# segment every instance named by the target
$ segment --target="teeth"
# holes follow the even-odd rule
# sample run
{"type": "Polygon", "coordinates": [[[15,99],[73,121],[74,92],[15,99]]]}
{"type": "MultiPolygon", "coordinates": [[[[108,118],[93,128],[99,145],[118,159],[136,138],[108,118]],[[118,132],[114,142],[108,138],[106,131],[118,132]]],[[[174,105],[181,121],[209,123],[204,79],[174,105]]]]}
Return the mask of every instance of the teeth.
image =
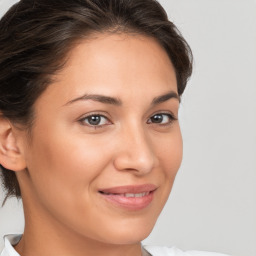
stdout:
{"type": "Polygon", "coordinates": [[[149,192],[144,192],[142,193],[135,193],[137,194],[129,193],[125,193],[124,196],[127,197],[141,197],[145,196],[149,194],[149,192]]]}
{"type": "Polygon", "coordinates": [[[116,195],[126,197],[128,198],[135,197],[137,198],[149,195],[150,192],[134,193],[136,194],[132,193],[117,194],[107,193],[101,192],[102,194],[109,195],[116,195]]]}

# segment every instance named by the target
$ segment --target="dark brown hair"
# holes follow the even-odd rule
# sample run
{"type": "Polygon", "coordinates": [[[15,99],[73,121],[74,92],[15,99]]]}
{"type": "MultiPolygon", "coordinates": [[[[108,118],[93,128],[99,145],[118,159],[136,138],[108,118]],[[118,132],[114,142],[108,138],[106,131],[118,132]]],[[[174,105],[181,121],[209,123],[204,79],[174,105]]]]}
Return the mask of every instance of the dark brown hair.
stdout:
{"type": "MultiPolygon", "coordinates": [[[[81,39],[88,37],[93,33],[100,33],[104,32],[115,33],[121,32],[128,33],[136,33],[155,38],[166,51],[175,68],[179,95],[181,96],[192,71],[192,56],[190,48],[173,23],[169,21],[166,13],[160,4],[154,0],[37,0],[21,0],[10,9],[0,21],[0,114],[9,120],[14,124],[18,124],[29,130],[33,124],[33,104],[51,82],[51,78],[64,64],[64,60],[74,43],[81,39]]],[[[3,185],[6,191],[6,198],[11,196],[22,197],[15,172],[6,169],[0,165],[3,185]]]]}

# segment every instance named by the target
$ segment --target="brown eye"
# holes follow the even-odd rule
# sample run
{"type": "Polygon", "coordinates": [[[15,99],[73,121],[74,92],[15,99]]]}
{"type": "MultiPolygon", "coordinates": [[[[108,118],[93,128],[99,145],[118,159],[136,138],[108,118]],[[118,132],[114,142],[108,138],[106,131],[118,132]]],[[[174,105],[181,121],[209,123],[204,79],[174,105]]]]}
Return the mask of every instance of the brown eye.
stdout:
{"type": "Polygon", "coordinates": [[[164,124],[168,124],[172,122],[174,120],[175,120],[177,119],[170,114],[168,113],[159,113],[157,114],[156,114],[151,117],[150,118],[147,123],[164,124]]]}
{"type": "Polygon", "coordinates": [[[154,123],[162,123],[163,119],[164,119],[162,114],[157,114],[152,117],[151,118],[151,122],[154,123]]]}

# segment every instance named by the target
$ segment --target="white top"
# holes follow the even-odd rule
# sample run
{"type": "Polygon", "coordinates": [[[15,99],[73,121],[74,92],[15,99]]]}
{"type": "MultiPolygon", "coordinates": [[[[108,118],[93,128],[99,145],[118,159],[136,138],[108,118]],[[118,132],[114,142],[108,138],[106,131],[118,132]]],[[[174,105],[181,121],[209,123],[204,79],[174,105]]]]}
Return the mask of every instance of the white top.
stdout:
{"type": "MultiPolygon", "coordinates": [[[[170,248],[166,247],[152,246],[144,246],[145,249],[153,256],[227,256],[227,255],[216,253],[207,252],[191,251],[183,252],[180,250],[174,247],[170,248]]],[[[4,238],[4,248],[0,256],[20,256],[15,250],[13,246],[14,245],[18,243],[21,238],[22,235],[6,235],[4,238]]]]}

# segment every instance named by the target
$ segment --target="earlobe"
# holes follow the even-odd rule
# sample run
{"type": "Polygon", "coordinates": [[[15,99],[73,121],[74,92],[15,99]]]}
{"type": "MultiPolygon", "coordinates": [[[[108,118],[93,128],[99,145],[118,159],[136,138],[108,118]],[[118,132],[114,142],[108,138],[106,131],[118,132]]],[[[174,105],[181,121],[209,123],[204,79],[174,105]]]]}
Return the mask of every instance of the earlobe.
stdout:
{"type": "Polygon", "coordinates": [[[15,171],[20,171],[25,169],[26,168],[26,164],[17,143],[13,129],[13,128],[10,123],[7,119],[1,116],[0,117],[0,163],[4,168],[15,171]]]}

